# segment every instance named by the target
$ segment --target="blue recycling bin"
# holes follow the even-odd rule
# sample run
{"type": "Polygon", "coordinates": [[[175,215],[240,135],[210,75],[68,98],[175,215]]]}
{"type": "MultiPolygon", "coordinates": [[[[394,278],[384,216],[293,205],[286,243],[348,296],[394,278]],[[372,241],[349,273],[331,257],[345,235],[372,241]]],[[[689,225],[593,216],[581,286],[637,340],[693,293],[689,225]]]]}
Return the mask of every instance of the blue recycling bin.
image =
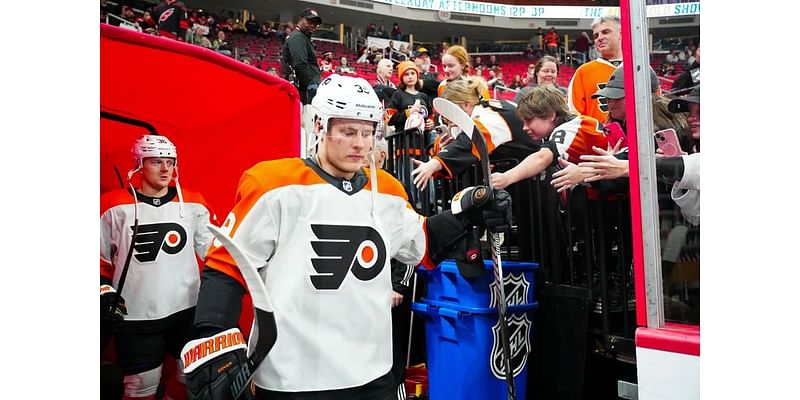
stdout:
{"type": "MultiPolygon", "coordinates": [[[[482,307],[471,307],[425,299],[422,303],[412,303],[412,310],[425,320],[430,400],[484,400],[505,399],[507,395],[498,312],[496,308],[482,307]]],[[[525,399],[528,365],[532,349],[532,328],[533,312],[538,306],[537,301],[532,303],[508,307],[509,333],[512,365],[517,399],[525,399]]]]}
{"type": "MultiPolygon", "coordinates": [[[[485,272],[482,276],[471,279],[464,278],[460,273],[454,260],[449,259],[441,262],[439,266],[431,270],[427,270],[422,267],[418,269],[419,276],[427,281],[428,287],[425,298],[434,301],[457,304],[462,306],[483,308],[496,306],[491,286],[495,280],[491,260],[484,260],[485,272]]],[[[534,282],[535,272],[539,267],[538,263],[526,262],[502,261],[505,293],[508,305],[520,305],[533,303],[534,282]]]]}

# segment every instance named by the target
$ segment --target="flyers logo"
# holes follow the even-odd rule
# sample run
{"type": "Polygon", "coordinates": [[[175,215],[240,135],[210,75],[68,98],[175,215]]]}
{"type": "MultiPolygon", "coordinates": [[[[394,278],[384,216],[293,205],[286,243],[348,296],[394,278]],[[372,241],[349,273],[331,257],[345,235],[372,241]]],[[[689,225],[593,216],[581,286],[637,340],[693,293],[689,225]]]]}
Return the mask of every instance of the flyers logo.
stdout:
{"type": "Polygon", "coordinates": [[[159,22],[165,22],[174,12],[174,8],[172,8],[165,10],[159,17],[159,22]]]}
{"type": "MultiPolygon", "coordinates": [[[[608,107],[607,103],[608,99],[603,96],[601,96],[597,98],[598,102],[598,108],[604,113],[608,113],[608,107]]],[[[607,83],[598,83],[597,86],[598,88],[597,91],[606,87],[607,83]]]]}
{"type": "Polygon", "coordinates": [[[312,285],[318,290],[338,290],[341,286],[349,271],[358,279],[362,281],[368,281],[378,276],[384,267],[387,255],[385,245],[379,233],[371,227],[343,225],[330,225],[312,224],[311,229],[319,240],[310,242],[318,258],[311,258],[313,268],[318,273],[310,277],[312,285]]]}
{"type": "Polygon", "coordinates": [[[174,223],[157,223],[153,224],[139,225],[138,232],[135,239],[134,248],[135,251],[134,256],[140,262],[152,262],[156,260],[160,250],[168,254],[177,254],[183,249],[186,243],[187,235],[185,230],[181,225],[174,223]]]}

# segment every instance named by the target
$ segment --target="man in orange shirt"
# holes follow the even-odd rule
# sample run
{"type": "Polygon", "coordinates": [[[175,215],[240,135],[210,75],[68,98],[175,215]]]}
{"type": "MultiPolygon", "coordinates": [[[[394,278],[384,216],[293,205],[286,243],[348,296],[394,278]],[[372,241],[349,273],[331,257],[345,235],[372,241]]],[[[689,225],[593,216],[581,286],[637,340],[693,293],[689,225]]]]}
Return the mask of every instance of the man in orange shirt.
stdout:
{"type": "Polygon", "coordinates": [[[568,88],[568,102],[570,110],[581,115],[590,116],[599,121],[606,121],[608,113],[605,97],[592,99],[592,95],[605,86],[608,79],[614,71],[622,62],[621,33],[621,26],[619,18],[615,16],[604,16],[594,20],[591,27],[594,35],[595,46],[601,57],[580,66],[575,72],[568,88]]]}

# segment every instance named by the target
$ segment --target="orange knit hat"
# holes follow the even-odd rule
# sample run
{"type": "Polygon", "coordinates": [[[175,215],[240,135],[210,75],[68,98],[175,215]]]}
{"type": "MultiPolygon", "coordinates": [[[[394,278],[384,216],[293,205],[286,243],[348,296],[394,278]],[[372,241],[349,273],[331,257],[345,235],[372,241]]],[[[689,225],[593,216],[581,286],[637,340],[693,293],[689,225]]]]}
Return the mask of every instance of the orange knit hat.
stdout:
{"type": "Polygon", "coordinates": [[[419,90],[422,86],[421,82],[422,82],[421,72],[418,66],[412,61],[403,61],[397,65],[397,71],[399,80],[402,85],[404,73],[410,68],[414,69],[417,73],[417,78],[418,80],[415,86],[419,90]]]}

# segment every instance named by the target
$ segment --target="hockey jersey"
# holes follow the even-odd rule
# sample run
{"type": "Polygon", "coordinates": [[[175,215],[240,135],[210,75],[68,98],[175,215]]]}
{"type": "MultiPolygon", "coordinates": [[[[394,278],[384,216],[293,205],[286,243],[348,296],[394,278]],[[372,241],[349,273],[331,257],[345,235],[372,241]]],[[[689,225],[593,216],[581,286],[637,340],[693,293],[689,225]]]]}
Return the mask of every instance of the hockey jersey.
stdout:
{"type": "Polygon", "coordinates": [[[604,88],[609,78],[621,61],[609,61],[599,58],[580,66],[575,72],[571,80],[567,90],[568,94],[568,103],[570,110],[580,114],[592,117],[597,120],[603,122],[607,121],[608,110],[605,98],[601,97],[596,99],[591,98],[598,90],[604,88]]]}
{"type": "MultiPolygon", "coordinates": [[[[384,170],[377,171],[379,193],[373,198],[370,181],[365,173],[358,173],[350,180],[340,179],[327,174],[312,161],[294,158],[261,162],[245,172],[239,182],[235,204],[223,226],[255,265],[259,267],[272,302],[277,325],[277,341],[254,375],[255,385],[268,390],[290,392],[332,390],[362,386],[388,373],[392,365],[391,330],[391,258],[406,264],[418,264],[426,253],[425,220],[411,208],[402,185],[384,170]]],[[[237,266],[225,248],[212,246],[206,261],[207,267],[223,272],[244,284],[237,266]]]]}
{"type": "MultiPolygon", "coordinates": [[[[197,256],[203,259],[210,244],[212,236],[206,225],[215,218],[200,193],[182,189],[184,204],[183,218],[179,214],[180,205],[175,187],[170,187],[167,194],[159,198],[150,197],[137,193],[139,204],[139,224],[133,252],[122,294],[127,308],[126,320],[153,320],[163,318],[196,305],[200,279],[200,267],[197,256]]],[[[134,201],[130,191],[121,189],[101,195],[100,236],[100,276],[111,280],[112,286],[117,287],[131,241],[134,223],[134,201]]]]}
{"type": "Polygon", "coordinates": [[[604,149],[608,148],[608,142],[603,132],[603,124],[591,117],[581,115],[556,127],[550,135],[550,141],[555,142],[561,157],[575,164],[581,162],[580,155],[591,155],[596,154],[592,148],[594,146],[604,149]]]}
{"type": "MultiPolygon", "coordinates": [[[[514,142],[527,148],[534,152],[539,150],[543,144],[534,142],[523,130],[523,123],[516,114],[516,105],[504,100],[483,101],[474,107],[471,116],[476,126],[483,136],[487,145],[487,150],[491,155],[500,146],[510,142],[514,142]]],[[[434,156],[442,165],[442,169],[435,176],[449,179],[462,173],[480,159],[479,154],[469,138],[462,132],[454,142],[443,148],[434,156]]],[[[558,156],[554,154],[554,159],[558,156]]],[[[551,150],[555,153],[555,149],[551,150]]]]}

